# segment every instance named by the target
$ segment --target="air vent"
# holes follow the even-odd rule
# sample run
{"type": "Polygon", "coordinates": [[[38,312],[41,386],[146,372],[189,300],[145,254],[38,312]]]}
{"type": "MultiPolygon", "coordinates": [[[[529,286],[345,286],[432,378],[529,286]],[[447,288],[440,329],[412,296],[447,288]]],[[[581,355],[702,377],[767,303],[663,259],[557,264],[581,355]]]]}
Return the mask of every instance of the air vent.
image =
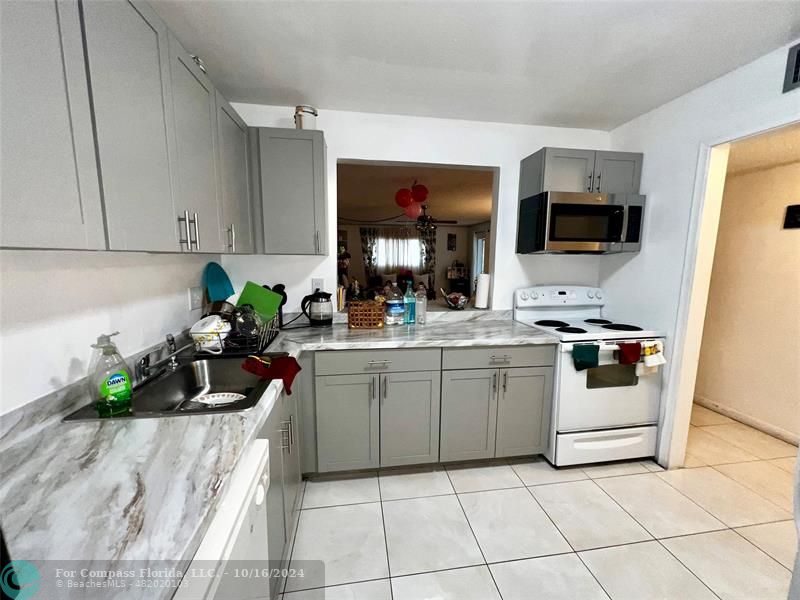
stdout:
{"type": "Polygon", "coordinates": [[[800,44],[798,44],[789,49],[784,83],[783,92],[785,93],[794,89],[800,87],[800,44]]]}

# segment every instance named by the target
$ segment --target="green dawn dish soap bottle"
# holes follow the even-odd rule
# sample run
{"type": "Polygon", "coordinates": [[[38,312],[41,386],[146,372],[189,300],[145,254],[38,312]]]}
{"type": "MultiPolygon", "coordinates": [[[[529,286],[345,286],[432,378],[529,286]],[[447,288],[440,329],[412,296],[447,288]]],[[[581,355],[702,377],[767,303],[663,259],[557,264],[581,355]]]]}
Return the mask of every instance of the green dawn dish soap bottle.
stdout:
{"type": "Polygon", "coordinates": [[[122,416],[131,413],[132,397],[132,384],[129,369],[111,338],[120,332],[116,332],[106,335],[100,335],[92,346],[96,350],[90,366],[88,376],[89,391],[95,401],[99,416],[104,417],[122,416]]]}

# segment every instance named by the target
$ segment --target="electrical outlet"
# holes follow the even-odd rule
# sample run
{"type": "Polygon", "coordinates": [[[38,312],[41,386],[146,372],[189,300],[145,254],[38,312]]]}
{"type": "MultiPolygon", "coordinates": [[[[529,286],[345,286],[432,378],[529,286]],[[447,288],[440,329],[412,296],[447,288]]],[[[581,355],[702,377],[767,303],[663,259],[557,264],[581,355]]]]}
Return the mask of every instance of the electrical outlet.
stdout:
{"type": "Polygon", "coordinates": [[[324,279],[322,278],[312,278],[311,283],[311,291],[312,293],[316,291],[317,289],[322,290],[324,289],[324,279]]]}
{"type": "Polygon", "coordinates": [[[198,286],[188,288],[189,304],[191,310],[201,309],[203,305],[204,295],[202,287],[198,286]]]}

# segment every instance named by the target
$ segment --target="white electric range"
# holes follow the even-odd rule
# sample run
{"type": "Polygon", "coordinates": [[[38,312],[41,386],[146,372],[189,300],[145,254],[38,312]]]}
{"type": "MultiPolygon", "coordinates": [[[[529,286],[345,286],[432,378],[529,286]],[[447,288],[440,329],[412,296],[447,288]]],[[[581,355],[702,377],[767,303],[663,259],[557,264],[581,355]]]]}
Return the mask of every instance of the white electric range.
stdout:
{"type": "Polygon", "coordinates": [[[665,332],[645,328],[604,314],[605,294],[599,287],[571,286],[540,286],[517,289],[514,298],[514,319],[559,338],[554,377],[554,400],[548,450],[545,455],[555,466],[562,466],[655,456],[656,450],[662,376],[661,369],[637,376],[636,365],[620,365],[615,354],[619,342],[664,342],[665,332]],[[572,360],[572,349],[576,343],[595,343],[599,346],[597,367],[577,371],[572,360]]]}

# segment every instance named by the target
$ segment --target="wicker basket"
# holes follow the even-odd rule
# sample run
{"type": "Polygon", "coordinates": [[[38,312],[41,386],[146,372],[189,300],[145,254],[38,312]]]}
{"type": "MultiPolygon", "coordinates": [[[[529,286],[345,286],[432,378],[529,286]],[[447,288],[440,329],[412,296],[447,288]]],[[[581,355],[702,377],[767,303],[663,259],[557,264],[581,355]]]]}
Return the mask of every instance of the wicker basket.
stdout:
{"type": "Polygon", "coordinates": [[[348,327],[351,329],[379,329],[384,327],[384,303],[375,301],[350,301],[348,307],[348,327]]]}

